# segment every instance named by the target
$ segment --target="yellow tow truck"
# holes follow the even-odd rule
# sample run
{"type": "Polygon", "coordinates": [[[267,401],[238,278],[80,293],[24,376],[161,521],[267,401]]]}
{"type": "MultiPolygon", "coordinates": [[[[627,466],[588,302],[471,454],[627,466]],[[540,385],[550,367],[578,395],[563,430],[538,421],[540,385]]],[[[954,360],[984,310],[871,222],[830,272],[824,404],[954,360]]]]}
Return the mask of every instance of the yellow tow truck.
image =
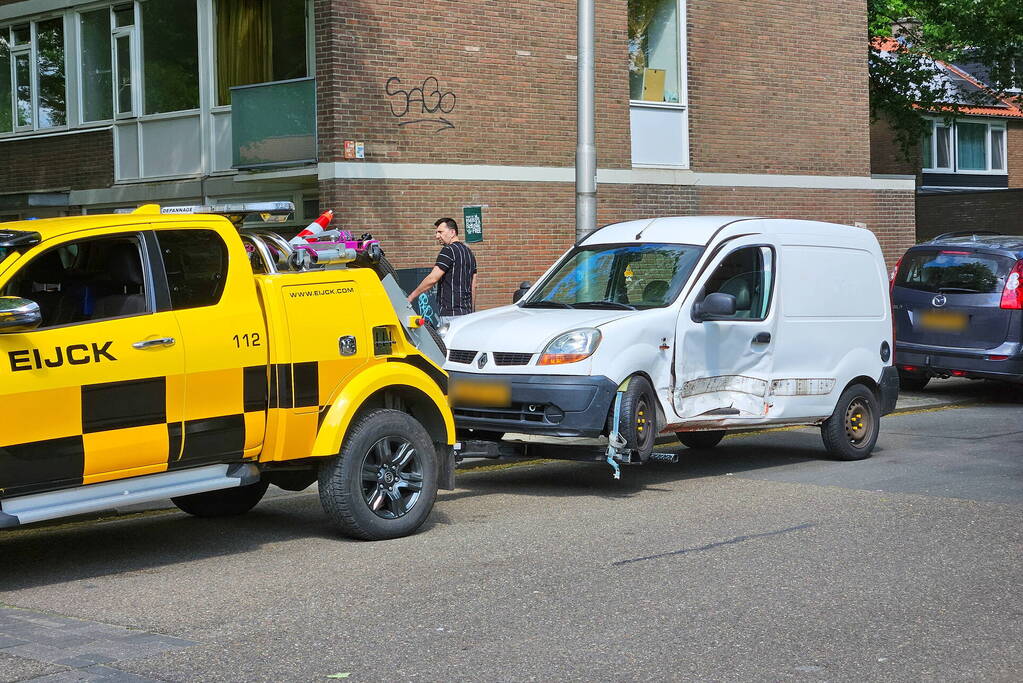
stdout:
{"type": "Polygon", "coordinates": [[[249,227],[252,215],[270,219],[292,210],[288,202],[187,209],[146,205],[130,213],[13,222],[0,225],[0,528],[168,498],[186,513],[206,517],[245,513],[258,503],[270,484],[297,492],[316,482],[327,518],[345,535],[374,541],[416,532],[430,514],[438,488],[453,488],[455,427],[448,404],[443,345],[408,305],[378,249],[300,248],[265,227],[249,227]]]}

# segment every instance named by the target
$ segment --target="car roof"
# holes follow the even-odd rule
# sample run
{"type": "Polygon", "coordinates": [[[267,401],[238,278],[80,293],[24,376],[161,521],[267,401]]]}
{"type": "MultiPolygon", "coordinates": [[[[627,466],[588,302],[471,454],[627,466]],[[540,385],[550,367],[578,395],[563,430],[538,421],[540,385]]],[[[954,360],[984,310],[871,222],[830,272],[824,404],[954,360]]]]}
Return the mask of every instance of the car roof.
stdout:
{"type": "Polygon", "coordinates": [[[952,247],[1004,251],[1023,259],[1023,236],[980,232],[963,232],[941,235],[929,241],[916,245],[915,249],[931,247],[952,247]]]}
{"type": "Polygon", "coordinates": [[[127,227],[165,223],[185,224],[193,222],[208,224],[212,221],[224,220],[211,214],[160,214],[159,210],[145,209],[129,213],[81,215],[51,218],[15,221],[0,223],[0,231],[9,231],[38,233],[42,241],[76,232],[115,227],[127,227]]]}
{"type": "Polygon", "coordinates": [[[758,233],[808,235],[814,235],[827,239],[845,238],[860,239],[869,236],[870,240],[876,242],[868,229],[832,223],[794,219],[778,219],[747,216],[677,216],[650,218],[606,225],[592,232],[577,244],[584,245],[634,243],[661,243],[706,246],[727,227],[736,224],[725,236],[746,230],[742,223],[756,222],[748,228],[758,233]]]}

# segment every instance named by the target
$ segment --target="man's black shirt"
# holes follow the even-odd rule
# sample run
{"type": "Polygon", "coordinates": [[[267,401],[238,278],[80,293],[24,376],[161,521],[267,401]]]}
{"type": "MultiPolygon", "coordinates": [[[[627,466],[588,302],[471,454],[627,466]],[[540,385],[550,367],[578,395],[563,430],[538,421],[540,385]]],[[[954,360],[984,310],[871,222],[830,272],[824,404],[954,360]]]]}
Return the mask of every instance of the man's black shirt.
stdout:
{"type": "Polygon", "coordinates": [[[440,315],[445,316],[463,315],[473,312],[472,292],[471,288],[473,276],[477,273],[476,260],[471,250],[461,242],[457,241],[444,246],[439,252],[435,265],[445,272],[438,284],[438,294],[437,298],[440,315]]]}

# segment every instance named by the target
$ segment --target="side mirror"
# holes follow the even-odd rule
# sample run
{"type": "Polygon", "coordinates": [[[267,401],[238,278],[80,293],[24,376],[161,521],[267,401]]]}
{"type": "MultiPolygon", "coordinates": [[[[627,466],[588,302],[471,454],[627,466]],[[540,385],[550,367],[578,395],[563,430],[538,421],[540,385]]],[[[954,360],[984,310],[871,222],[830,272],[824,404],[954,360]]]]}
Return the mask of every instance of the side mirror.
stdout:
{"type": "Polygon", "coordinates": [[[28,331],[36,328],[41,322],[41,313],[38,304],[33,301],[16,297],[0,296],[0,333],[28,331]]]}
{"type": "Polygon", "coordinates": [[[736,297],[730,294],[719,292],[715,292],[706,296],[703,301],[693,305],[692,313],[692,317],[694,321],[700,322],[717,317],[725,317],[734,315],[736,311],[736,297]]]}
{"type": "Polygon", "coordinates": [[[512,303],[517,303],[521,298],[531,287],[533,283],[527,282],[522,282],[517,290],[513,294],[512,303]]]}

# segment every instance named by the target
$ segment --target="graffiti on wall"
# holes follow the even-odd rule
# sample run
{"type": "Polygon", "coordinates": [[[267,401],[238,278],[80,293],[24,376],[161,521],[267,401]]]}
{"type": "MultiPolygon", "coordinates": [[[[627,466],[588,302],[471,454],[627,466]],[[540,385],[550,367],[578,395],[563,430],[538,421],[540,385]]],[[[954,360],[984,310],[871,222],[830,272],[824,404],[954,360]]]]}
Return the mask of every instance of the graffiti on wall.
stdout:
{"type": "Polygon", "coordinates": [[[433,76],[426,77],[421,84],[407,89],[398,76],[392,76],[386,80],[384,91],[388,98],[391,113],[396,118],[403,119],[397,124],[401,127],[422,124],[431,124],[439,126],[434,132],[439,132],[456,126],[443,115],[450,114],[455,108],[457,99],[455,93],[449,90],[442,90],[438,79],[433,76]]]}

